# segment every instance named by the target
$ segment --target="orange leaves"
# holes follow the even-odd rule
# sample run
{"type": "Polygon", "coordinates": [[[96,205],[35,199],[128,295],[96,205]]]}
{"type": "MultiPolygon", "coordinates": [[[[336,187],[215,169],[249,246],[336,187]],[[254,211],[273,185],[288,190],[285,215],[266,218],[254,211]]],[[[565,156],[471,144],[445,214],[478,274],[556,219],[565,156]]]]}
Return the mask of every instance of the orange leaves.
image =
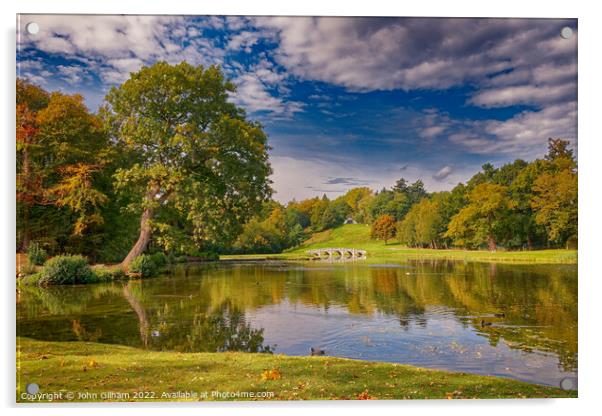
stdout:
{"type": "Polygon", "coordinates": [[[368,390],[367,389],[357,395],[356,398],[358,400],[373,400],[376,398],[369,394],[368,390]]]}
{"type": "Polygon", "coordinates": [[[462,398],[462,392],[457,390],[456,390],[452,392],[447,392],[445,393],[446,397],[447,400],[462,398]]]}
{"type": "Polygon", "coordinates": [[[279,380],[282,376],[280,371],[276,368],[273,369],[262,371],[261,378],[263,380],[279,380]]]}

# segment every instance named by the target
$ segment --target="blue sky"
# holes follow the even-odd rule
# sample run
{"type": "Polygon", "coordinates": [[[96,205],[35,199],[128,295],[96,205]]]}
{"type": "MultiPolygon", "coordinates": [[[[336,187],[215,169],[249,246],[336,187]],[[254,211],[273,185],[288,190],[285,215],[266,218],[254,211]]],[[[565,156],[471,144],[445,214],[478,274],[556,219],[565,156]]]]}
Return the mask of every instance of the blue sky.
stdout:
{"type": "Polygon", "coordinates": [[[401,176],[411,181],[422,179],[430,191],[446,190],[469,178],[486,161],[496,165],[519,158],[531,160],[544,154],[548,137],[562,137],[577,145],[577,20],[566,19],[321,18],[303,17],[137,16],[20,15],[18,39],[18,74],[47,89],[82,94],[91,110],[96,111],[109,88],[126,80],[130,72],[160,60],[206,65],[219,64],[238,89],[231,99],[247,110],[249,118],[261,121],[270,138],[275,198],[283,202],[324,194],[334,198],[354,186],[389,187],[401,176]],[[24,31],[28,22],[37,22],[41,30],[35,36],[24,31]],[[562,27],[572,27],[573,35],[569,40],[560,36],[562,27]]]}

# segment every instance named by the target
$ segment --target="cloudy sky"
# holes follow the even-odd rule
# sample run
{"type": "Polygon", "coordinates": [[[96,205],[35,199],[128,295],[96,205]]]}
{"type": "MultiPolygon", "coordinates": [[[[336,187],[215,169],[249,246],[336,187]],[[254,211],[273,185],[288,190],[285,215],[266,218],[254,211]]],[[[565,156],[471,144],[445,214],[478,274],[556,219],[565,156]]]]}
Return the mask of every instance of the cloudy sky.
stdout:
{"type": "Polygon", "coordinates": [[[96,111],[109,88],[126,80],[130,72],[160,60],[206,65],[219,64],[238,89],[231,99],[246,109],[250,118],[261,121],[270,137],[275,197],[282,202],[325,194],[334,198],[353,186],[390,187],[400,176],[412,181],[421,178],[429,191],[449,189],[470,177],[485,161],[499,164],[519,158],[530,160],[545,154],[547,137],[563,137],[577,146],[577,20],[533,19],[354,18],[268,17],[88,16],[22,15],[19,22],[18,47],[18,74],[47,89],[82,94],[91,110],[96,111]],[[28,34],[24,26],[35,21],[40,27],[38,34],[28,34]],[[559,33],[567,26],[573,29],[573,36],[566,40],[559,33]]]}

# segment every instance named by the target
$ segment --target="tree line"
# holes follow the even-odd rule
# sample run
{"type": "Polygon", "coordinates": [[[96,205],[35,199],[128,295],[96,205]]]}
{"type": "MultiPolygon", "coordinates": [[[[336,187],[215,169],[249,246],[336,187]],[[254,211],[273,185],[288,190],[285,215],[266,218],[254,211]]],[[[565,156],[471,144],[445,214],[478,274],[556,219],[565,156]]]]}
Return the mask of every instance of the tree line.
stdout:
{"type": "Polygon", "coordinates": [[[313,233],[340,226],[347,219],[372,226],[373,237],[387,241],[394,239],[409,246],[438,248],[456,246],[476,248],[564,247],[577,239],[577,163],[567,141],[550,138],[548,155],[529,163],[519,160],[497,168],[487,164],[465,184],[460,184],[448,192],[428,193],[421,180],[409,184],[403,177],[390,188],[374,191],[366,187],[354,188],[332,200],[324,196],[281,204],[272,199],[267,137],[260,124],[248,118],[243,110],[227,100],[234,87],[217,67],[192,66],[185,62],[175,65],[161,62],[132,74],[128,80],[110,90],[98,112],[89,112],[81,95],[51,92],[20,78],[16,84],[17,251],[25,251],[35,243],[52,255],[65,253],[82,254],[94,262],[121,263],[126,267],[141,253],[159,251],[176,255],[196,255],[207,252],[232,253],[274,253],[300,244],[313,233]]]}
{"type": "Polygon", "coordinates": [[[575,247],[577,242],[577,166],[575,157],[568,141],[550,138],[548,142],[548,152],[543,158],[528,162],[519,159],[497,168],[488,163],[465,183],[460,183],[450,191],[428,193],[421,179],[411,183],[401,177],[391,188],[374,191],[367,187],[357,187],[332,200],[325,196],[282,204],[272,201],[264,204],[262,211],[246,224],[231,250],[246,253],[277,252],[297,245],[313,233],[340,226],[349,218],[356,222],[370,225],[372,238],[387,242],[394,241],[409,246],[435,249],[455,247],[496,250],[500,246],[506,249],[524,249],[558,247],[575,247]]]}

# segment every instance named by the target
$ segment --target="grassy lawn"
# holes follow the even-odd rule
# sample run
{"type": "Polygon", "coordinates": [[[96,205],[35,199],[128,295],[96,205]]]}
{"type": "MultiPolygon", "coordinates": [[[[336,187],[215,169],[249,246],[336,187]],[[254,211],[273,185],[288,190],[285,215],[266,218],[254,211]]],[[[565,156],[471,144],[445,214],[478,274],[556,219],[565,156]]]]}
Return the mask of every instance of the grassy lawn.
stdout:
{"type": "MultiPolygon", "coordinates": [[[[197,353],[151,352],[129,347],[83,342],[44,342],[18,337],[17,352],[19,366],[17,397],[18,402],[29,402],[21,397],[27,383],[36,382],[40,387],[40,393],[63,392],[66,402],[67,392],[97,393],[99,402],[102,392],[128,393],[129,397],[120,397],[127,401],[147,401],[174,400],[174,397],[162,397],[163,392],[174,394],[179,391],[209,392],[206,398],[176,398],[175,400],[217,400],[211,392],[273,392],[272,400],[377,399],[410,399],[576,397],[577,392],[536,385],[500,378],[422,369],[411,366],[387,363],[377,363],[328,357],[292,357],[281,355],[242,353],[197,353]],[[136,392],[148,392],[145,397],[135,397],[136,392]]],[[[248,400],[267,400],[265,398],[245,399],[248,400]]]]}
{"type": "Polygon", "coordinates": [[[241,255],[221,256],[220,258],[225,260],[248,259],[303,259],[307,257],[306,251],[310,249],[333,247],[355,248],[368,250],[368,261],[390,261],[410,259],[443,259],[473,261],[506,262],[521,263],[554,263],[577,264],[577,250],[564,250],[560,249],[521,251],[500,251],[494,252],[456,249],[448,250],[416,249],[405,247],[393,240],[385,245],[383,241],[370,240],[370,229],[368,225],[357,224],[353,225],[349,224],[333,229],[314,234],[311,238],[307,240],[299,247],[280,254],[260,255],[241,255]]]}

